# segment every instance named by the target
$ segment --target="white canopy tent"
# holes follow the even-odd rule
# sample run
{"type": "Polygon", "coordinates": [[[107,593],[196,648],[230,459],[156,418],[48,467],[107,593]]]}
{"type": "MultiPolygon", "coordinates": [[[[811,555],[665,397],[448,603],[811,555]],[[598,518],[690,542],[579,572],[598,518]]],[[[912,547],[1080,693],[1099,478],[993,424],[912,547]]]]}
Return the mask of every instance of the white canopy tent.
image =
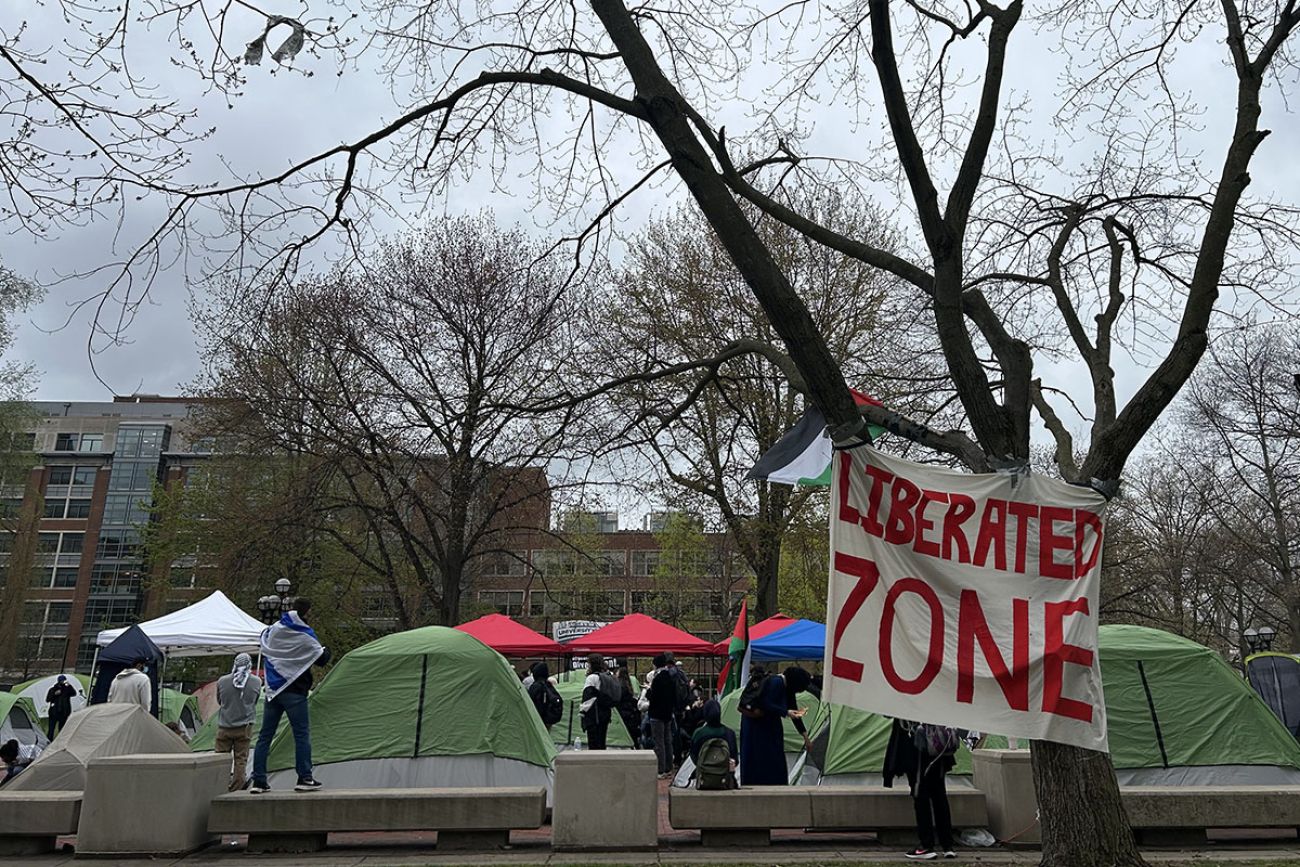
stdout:
{"type": "MultiPolygon", "coordinates": [[[[140,628],[168,658],[232,654],[243,652],[257,653],[259,649],[259,637],[266,626],[242,610],[220,591],[215,591],[208,597],[170,614],[139,624],[140,628]]],[[[101,631],[95,641],[99,648],[106,647],[126,630],[119,628],[101,631]]]]}

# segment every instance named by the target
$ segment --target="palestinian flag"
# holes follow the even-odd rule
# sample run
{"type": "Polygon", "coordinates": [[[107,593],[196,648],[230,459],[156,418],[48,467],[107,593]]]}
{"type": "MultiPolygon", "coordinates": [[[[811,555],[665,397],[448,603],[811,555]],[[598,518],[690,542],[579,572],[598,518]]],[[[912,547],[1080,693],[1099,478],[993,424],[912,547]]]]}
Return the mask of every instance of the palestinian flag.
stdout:
{"type": "MultiPolygon", "coordinates": [[[[829,486],[831,473],[832,442],[826,434],[827,424],[822,412],[810,405],[805,411],[798,424],[762,455],[747,475],[748,479],[764,479],[770,482],[792,485],[829,486]]],[[[853,395],[858,405],[880,405],[880,401],[854,390],[853,395]]],[[[867,431],[872,440],[885,432],[883,428],[868,424],[867,431]]]]}
{"type": "Polygon", "coordinates": [[[717,684],[717,692],[720,697],[734,690],[743,689],[748,679],[751,655],[748,636],[747,600],[742,600],[742,604],[734,630],[728,646],[728,659],[720,672],[717,684]]]}

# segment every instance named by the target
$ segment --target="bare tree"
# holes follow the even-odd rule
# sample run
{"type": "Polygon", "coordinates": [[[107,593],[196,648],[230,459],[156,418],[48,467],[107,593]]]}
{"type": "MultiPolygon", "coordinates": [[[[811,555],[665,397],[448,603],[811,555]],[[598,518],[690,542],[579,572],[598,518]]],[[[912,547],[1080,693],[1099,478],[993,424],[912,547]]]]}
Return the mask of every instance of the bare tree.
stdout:
{"type": "MultiPolygon", "coordinates": [[[[37,229],[142,195],[168,204],[164,222],[118,265],[106,289],[129,313],[157,265],[195,240],[207,206],[225,223],[207,228],[209,239],[235,238],[215,265],[235,277],[273,285],[293,274],[305,245],[333,234],[357,249],[367,208],[383,206],[368,183],[399,177],[418,193],[435,194],[480,156],[504,178],[510,156],[526,155],[541,197],[578,221],[577,239],[596,237],[615,208],[659,172],[670,170],[702,212],[785,346],[757,348],[824,412],[837,439],[850,440],[868,420],[980,470],[1027,462],[1034,410],[1056,438],[1059,470],[1066,479],[1114,490],[1132,453],[1190,377],[1205,351],[1221,294],[1266,293],[1295,238],[1288,208],[1246,200],[1252,159],[1268,131],[1260,126],[1264,86],[1293,71],[1292,41],[1300,16],[1295,0],[1192,2],[1144,7],[1070,2],[1040,17],[1038,34],[1061,34],[1065,99],[1055,116],[1063,133],[1090,130],[1099,145],[1052,162],[1007,106],[1009,57],[1026,15],[1021,1],[967,5],[869,0],[819,7],[799,2],[774,11],[682,2],[628,7],[623,0],[591,0],[588,8],[551,0],[521,8],[465,7],[422,0],[374,0],[375,34],[387,47],[387,72],[404,90],[400,114],[359,138],[303,156],[272,176],[229,182],[183,181],[185,111],[150,98],[118,56],[139,24],[123,6],[97,0],[62,0],[83,36],[48,74],[9,29],[0,40],[2,103],[23,119],[0,148],[13,202],[6,213],[37,229]],[[741,205],[745,201],[826,246],[899,278],[932,315],[938,344],[966,418],[962,429],[940,431],[882,408],[857,409],[840,366],[799,293],[741,205]],[[900,176],[918,241],[915,255],[885,250],[790,207],[772,192],[791,171],[819,175],[824,180],[867,183],[900,176]],[[1184,147],[1196,106],[1171,85],[1174,60],[1189,43],[1217,52],[1234,95],[1231,122],[1216,126],[1209,148],[1218,168],[1204,174],[1184,147]],[[1045,354],[1072,360],[1086,372],[1090,437],[1082,459],[1033,363],[1045,354]],[[825,96],[843,108],[888,121],[883,143],[843,134],[829,162],[800,152],[812,105],[825,96]],[[783,68],[743,135],[727,132],[725,107],[744,83],[741,68],[771,51],[783,68]],[[1126,346],[1144,353],[1150,372],[1126,402],[1116,392],[1112,356],[1126,346]],[[617,173],[629,142],[646,175],[619,184],[617,173]]],[[[1034,766],[1047,866],[1139,863],[1107,756],[1044,742],[1034,746],[1034,766]]],[[[315,51],[348,49],[334,21],[254,15],[236,0],[160,0],[146,15],[179,34],[176,62],[197,67],[221,93],[239,89],[241,74],[225,35],[235,13],[257,19],[246,60],[261,61],[270,29],[287,34],[274,55],[284,65],[315,51]]],[[[720,363],[715,354],[694,364],[706,376],[720,363]]]]}
{"type": "Polygon", "coordinates": [[[399,623],[415,625],[399,578],[407,568],[439,624],[459,623],[461,600],[482,557],[509,552],[514,534],[548,528],[553,487],[546,475],[565,472],[565,446],[575,427],[573,413],[523,414],[505,407],[554,388],[576,343],[569,332],[576,292],[553,262],[537,260],[536,249],[517,231],[498,231],[487,216],[434,223],[422,233],[384,244],[352,270],[337,272],[277,296],[252,321],[246,308],[223,306],[204,320],[212,335],[207,389],[217,433],[231,436],[238,453],[301,458],[310,471],[294,475],[307,485],[309,527],[332,537],[390,588],[399,623]],[[354,523],[338,522],[339,513],[354,515],[369,531],[357,536],[354,523]]]}
{"type": "MultiPolygon", "coordinates": [[[[634,379],[610,394],[612,441],[633,444],[655,472],[653,491],[678,509],[717,515],[756,577],[756,615],[762,619],[778,612],[778,581],[785,530],[802,515],[810,492],[744,477],[756,460],[799,421],[806,399],[763,354],[726,350],[749,345],[775,346],[780,338],[720,244],[694,208],[649,225],[634,239],[593,332],[599,339],[598,366],[601,377],[681,366],[688,372],[649,381],[634,379]],[[701,375],[695,361],[723,352],[717,366],[701,375]]],[[[894,309],[888,303],[898,281],[761,214],[751,206],[746,209],[781,267],[811,309],[818,330],[849,380],[897,409],[916,408],[947,387],[947,378],[932,368],[927,378],[925,322],[917,312],[894,309]]],[[[854,205],[831,193],[793,194],[801,209],[842,230],[870,226],[876,244],[891,246],[886,218],[873,208],[854,205]]]]}
{"type": "MultiPolygon", "coordinates": [[[[1300,336],[1293,327],[1257,326],[1228,333],[1213,344],[1210,360],[1192,381],[1185,412],[1182,454],[1198,456],[1188,467],[1187,486],[1203,499],[1225,538],[1241,555],[1243,574],[1251,577],[1252,614],[1286,634],[1292,650],[1300,650],[1300,397],[1293,382],[1295,362],[1300,355],[1300,336]]],[[[1236,622],[1239,631],[1256,624],[1253,619],[1236,622]]]]}

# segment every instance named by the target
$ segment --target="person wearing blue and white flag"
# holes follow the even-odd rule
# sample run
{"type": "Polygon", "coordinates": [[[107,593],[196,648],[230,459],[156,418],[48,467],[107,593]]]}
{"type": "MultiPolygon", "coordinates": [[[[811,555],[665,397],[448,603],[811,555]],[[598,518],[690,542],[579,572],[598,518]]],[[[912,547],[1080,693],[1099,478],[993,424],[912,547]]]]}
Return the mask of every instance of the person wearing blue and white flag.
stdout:
{"type": "Polygon", "coordinates": [[[311,610],[310,599],[298,598],[294,609],[282,615],[280,621],[263,631],[260,643],[266,678],[266,700],[262,725],[254,752],[253,778],[250,793],[259,794],[268,790],[267,769],[269,750],[282,716],[288,717],[295,743],[296,791],[314,791],[321,785],[313,776],[308,705],[308,695],[313,684],[312,666],[328,664],[331,654],[319,641],[314,631],[304,620],[311,610]]]}

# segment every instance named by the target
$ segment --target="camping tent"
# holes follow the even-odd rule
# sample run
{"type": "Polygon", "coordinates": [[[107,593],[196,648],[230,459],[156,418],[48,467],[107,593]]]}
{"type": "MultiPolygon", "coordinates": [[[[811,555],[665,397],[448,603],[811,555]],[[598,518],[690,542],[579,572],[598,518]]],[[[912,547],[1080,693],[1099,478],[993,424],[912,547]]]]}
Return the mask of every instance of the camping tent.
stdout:
{"type": "Polygon", "coordinates": [[[716,656],[714,645],[683,631],[643,614],[634,613],[564,645],[567,652],[577,654],[600,653],[607,657],[650,656],[666,651],[683,656],[716,656]]]}
{"type": "Polygon", "coordinates": [[[165,725],[176,722],[187,736],[192,738],[202,725],[197,698],[193,696],[171,688],[162,688],[160,692],[160,709],[159,720],[165,725]]]}
{"type": "Polygon", "coordinates": [[[1300,658],[1285,654],[1268,652],[1252,655],[1246,659],[1246,672],[1249,683],[1283,723],[1293,736],[1300,738],[1300,658]]]}
{"type": "MultiPolygon", "coordinates": [[[[264,624],[244,612],[219,590],[204,599],[164,616],[139,624],[139,628],[170,658],[239,653],[243,652],[256,653],[264,624]]],[[[106,648],[125,633],[127,629],[112,629],[99,632],[96,642],[99,647],[106,648]]]]}
{"type": "MultiPolygon", "coordinates": [[[[779,613],[748,627],[748,638],[751,643],[796,623],[797,619],[779,613]]],[[[714,644],[715,653],[719,655],[727,655],[729,648],[731,637],[729,636],[714,644]]]]}
{"type": "Polygon", "coordinates": [[[38,745],[43,746],[48,742],[42,724],[30,699],[13,693],[0,692],[0,744],[13,738],[23,745],[38,745]]]}
{"type": "MultiPolygon", "coordinates": [[[[446,627],[427,627],[388,635],[347,653],[309,697],[316,776],[327,786],[342,788],[380,788],[550,785],[554,746],[516,674],[503,657],[470,635],[446,627]]],[[[272,786],[293,785],[293,739],[286,720],[272,743],[269,764],[272,786]]]]}
{"type": "MultiPolygon", "coordinates": [[[[584,743],[588,740],[581,727],[579,710],[583,688],[584,677],[557,679],[556,688],[565,703],[564,717],[550,729],[551,740],[560,749],[571,748],[575,738],[581,737],[584,743]]],[[[633,745],[632,737],[617,710],[612,708],[610,724],[607,733],[607,747],[611,749],[630,749],[633,745]]]]}
{"type": "Polygon", "coordinates": [[[189,748],[181,739],[134,704],[93,705],[72,715],[67,725],[34,763],[6,786],[5,791],[47,791],[84,789],[86,766],[91,759],[140,753],[185,753],[189,748]]]}
{"type": "MultiPolygon", "coordinates": [[[[11,693],[31,699],[37,714],[43,719],[48,716],[48,702],[44,699],[48,691],[57,683],[58,674],[27,681],[10,688],[11,693]]],[[[90,677],[67,671],[64,675],[79,693],[72,701],[72,711],[80,710],[87,704],[90,688],[90,677]]]]}
{"type": "MultiPolygon", "coordinates": [[[[1110,753],[1121,785],[1267,785],[1300,784],[1300,746],[1246,683],[1216,653],[1192,641],[1152,628],[1111,624],[1100,628],[1101,669],[1108,721],[1110,753]]],[[[833,705],[822,783],[878,782],[889,731],[888,719],[833,705]]],[[[964,750],[958,756],[957,774],[969,773],[969,759],[964,750]]]]}
{"type": "Polygon", "coordinates": [[[796,620],[786,627],[751,642],[752,661],[803,660],[820,660],[824,657],[825,637],[825,628],[824,624],[808,620],[796,620]]]}
{"type": "Polygon", "coordinates": [[[129,627],[107,647],[103,648],[97,655],[97,667],[90,701],[92,705],[106,702],[113,677],[130,666],[139,658],[149,661],[146,670],[153,687],[152,713],[156,716],[159,708],[159,669],[165,657],[160,650],[137,625],[129,627]]]}
{"type": "Polygon", "coordinates": [[[494,613],[455,627],[455,629],[473,636],[503,655],[509,657],[527,657],[560,656],[568,651],[554,641],[501,614],[494,613]]]}

